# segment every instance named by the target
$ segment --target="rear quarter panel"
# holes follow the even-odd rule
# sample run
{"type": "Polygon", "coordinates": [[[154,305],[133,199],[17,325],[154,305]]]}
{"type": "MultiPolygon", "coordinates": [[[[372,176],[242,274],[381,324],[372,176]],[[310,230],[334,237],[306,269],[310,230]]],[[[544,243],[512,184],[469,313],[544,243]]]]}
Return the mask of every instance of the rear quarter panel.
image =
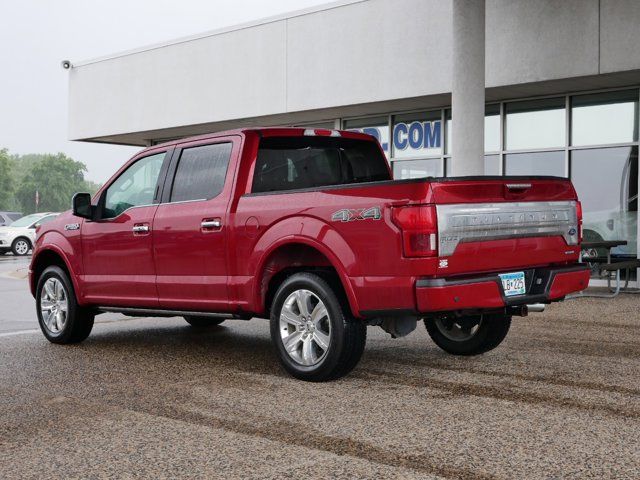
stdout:
{"type": "Polygon", "coordinates": [[[402,186],[389,184],[378,186],[271,194],[244,195],[239,200],[232,222],[235,226],[234,239],[236,262],[231,274],[237,283],[239,300],[248,296],[253,299],[249,309],[259,308],[256,298],[258,288],[256,276],[260,276],[265,260],[274,249],[286,243],[303,243],[315,247],[328,258],[341,276],[354,311],[382,309],[394,304],[410,308],[415,304],[411,278],[406,275],[417,267],[425,271],[435,266],[435,259],[402,259],[402,247],[398,230],[391,220],[391,206],[405,204],[413,199],[425,197],[428,186],[425,182],[402,186]],[[380,208],[380,218],[357,219],[360,211],[373,208],[380,208]],[[351,219],[344,221],[335,219],[333,215],[345,209],[352,212],[351,219]]]}

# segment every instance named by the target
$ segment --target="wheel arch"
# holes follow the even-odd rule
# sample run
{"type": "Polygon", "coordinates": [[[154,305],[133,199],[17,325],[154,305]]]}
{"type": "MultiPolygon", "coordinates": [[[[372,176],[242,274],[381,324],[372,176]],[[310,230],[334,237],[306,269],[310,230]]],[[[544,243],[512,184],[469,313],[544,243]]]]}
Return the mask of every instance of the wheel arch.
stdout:
{"type": "Polygon", "coordinates": [[[58,266],[66,272],[70,279],[73,286],[76,298],[79,302],[78,286],[76,277],[65,254],[54,246],[48,246],[43,248],[38,249],[32,260],[30,269],[31,273],[30,278],[30,288],[33,296],[35,297],[37,284],[40,277],[46,268],[50,266],[58,266]]]}
{"type": "Polygon", "coordinates": [[[271,302],[279,285],[291,274],[302,271],[309,271],[317,274],[325,279],[330,285],[336,289],[336,293],[346,304],[354,316],[358,316],[358,305],[351,284],[344,268],[333,252],[325,246],[313,240],[303,236],[292,236],[274,243],[271,247],[263,256],[256,271],[254,290],[254,303],[260,313],[269,313],[271,302]]]}

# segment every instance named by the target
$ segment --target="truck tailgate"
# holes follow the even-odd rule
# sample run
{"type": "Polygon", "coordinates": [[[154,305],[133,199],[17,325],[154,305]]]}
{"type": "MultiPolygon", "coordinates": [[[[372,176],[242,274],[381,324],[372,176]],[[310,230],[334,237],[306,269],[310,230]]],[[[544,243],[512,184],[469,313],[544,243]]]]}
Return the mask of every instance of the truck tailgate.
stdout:
{"type": "Polygon", "coordinates": [[[575,262],[579,255],[579,229],[578,206],[574,189],[567,179],[544,177],[518,178],[508,177],[486,179],[455,179],[435,182],[431,184],[432,201],[436,204],[438,223],[438,275],[451,275],[481,271],[498,271],[508,269],[575,262]]]}

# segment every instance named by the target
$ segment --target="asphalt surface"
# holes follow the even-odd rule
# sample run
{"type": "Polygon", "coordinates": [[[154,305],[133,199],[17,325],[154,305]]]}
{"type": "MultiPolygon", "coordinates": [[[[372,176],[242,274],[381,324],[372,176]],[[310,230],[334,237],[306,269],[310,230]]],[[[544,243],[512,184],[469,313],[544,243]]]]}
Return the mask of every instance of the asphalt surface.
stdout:
{"type": "Polygon", "coordinates": [[[90,338],[78,346],[51,345],[38,333],[29,333],[36,325],[33,302],[15,269],[19,264],[7,257],[0,260],[0,328],[11,335],[0,336],[0,478],[443,478],[447,479],[522,478],[639,478],[640,468],[640,296],[624,295],[615,300],[581,299],[551,306],[545,313],[515,320],[507,340],[493,352],[474,358],[456,358],[439,351],[421,326],[410,336],[396,340],[372,327],[363,360],[349,377],[320,385],[290,379],[280,368],[270,346],[268,323],[262,320],[230,321],[209,329],[197,331],[180,319],[131,319],[100,316],[90,338]]]}

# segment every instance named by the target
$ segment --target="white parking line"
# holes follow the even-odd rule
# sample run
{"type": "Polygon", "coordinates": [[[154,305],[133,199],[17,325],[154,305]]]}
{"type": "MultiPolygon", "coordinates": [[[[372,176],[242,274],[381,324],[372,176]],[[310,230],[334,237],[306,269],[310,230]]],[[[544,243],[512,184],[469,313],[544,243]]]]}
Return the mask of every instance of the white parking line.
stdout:
{"type": "Polygon", "coordinates": [[[19,331],[9,332],[0,333],[0,338],[3,337],[7,337],[20,335],[38,333],[41,331],[38,329],[33,329],[31,330],[23,330],[19,331]]]}

